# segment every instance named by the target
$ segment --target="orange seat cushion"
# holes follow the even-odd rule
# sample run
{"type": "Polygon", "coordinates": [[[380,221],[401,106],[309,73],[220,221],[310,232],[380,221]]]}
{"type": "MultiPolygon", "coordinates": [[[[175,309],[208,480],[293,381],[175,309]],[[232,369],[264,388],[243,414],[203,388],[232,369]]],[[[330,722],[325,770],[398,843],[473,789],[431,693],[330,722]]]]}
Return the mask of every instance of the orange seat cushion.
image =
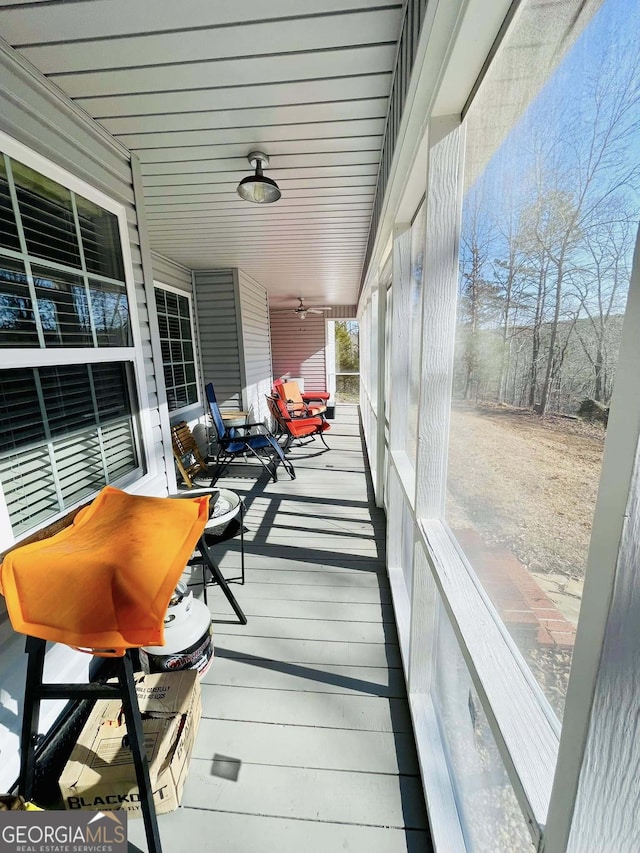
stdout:
{"type": "Polygon", "coordinates": [[[164,618],[170,598],[209,517],[209,496],[199,496],[188,500],[137,496],[106,486],[91,504],[79,512],[72,525],[51,537],[16,549],[7,554],[0,568],[0,591],[4,594],[12,626],[17,632],[52,641],[120,654],[128,647],[164,644],[164,618]]]}
{"type": "Polygon", "coordinates": [[[326,406],[322,404],[308,404],[304,402],[297,383],[295,382],[285,382],[277,386],[278,395],[288,404],[289,411],[294,414],[307,414],[311,416],[315,416],[326,412],[326,406]]]}

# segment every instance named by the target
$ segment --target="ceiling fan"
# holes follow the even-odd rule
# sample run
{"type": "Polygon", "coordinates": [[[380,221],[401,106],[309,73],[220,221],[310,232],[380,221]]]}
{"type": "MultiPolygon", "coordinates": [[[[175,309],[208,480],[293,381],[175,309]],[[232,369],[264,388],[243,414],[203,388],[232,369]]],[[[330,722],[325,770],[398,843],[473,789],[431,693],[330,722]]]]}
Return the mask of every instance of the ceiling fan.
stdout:
{"type": "Polygon", "coordinates": [[[293,313],[299,316],[300,319],[305,319],[307,313],[315,313],[320,314],[331,310],[331,306],[306,306],[304,303],[304,297],[297,297],[299,304],[296,308],[292,309],[293,313]]]}

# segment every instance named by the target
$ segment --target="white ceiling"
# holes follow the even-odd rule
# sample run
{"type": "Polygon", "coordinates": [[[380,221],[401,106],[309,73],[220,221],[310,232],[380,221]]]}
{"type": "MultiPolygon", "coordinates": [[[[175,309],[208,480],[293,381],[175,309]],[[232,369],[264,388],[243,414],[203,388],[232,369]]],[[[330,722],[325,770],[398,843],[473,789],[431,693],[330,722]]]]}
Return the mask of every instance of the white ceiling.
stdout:
{"type": "Polygon", "coordinates": [[[191,268],[240,266],[267,287],[273,303],[293,303],[299,294],[329,305],[356,302],[364,256],[397,45],[402,19],[404,0],[182,0],[75,0],[71,3],[45,0],[0,1],[0,35],[141,159],[152,248],[191,268]],[[283,196],[277,204],[261,206],[242,201],[234,192],[239,181],[252,172],[245,155],[257,148],[271,157],[266,174],[278,182],[283,196]]]}

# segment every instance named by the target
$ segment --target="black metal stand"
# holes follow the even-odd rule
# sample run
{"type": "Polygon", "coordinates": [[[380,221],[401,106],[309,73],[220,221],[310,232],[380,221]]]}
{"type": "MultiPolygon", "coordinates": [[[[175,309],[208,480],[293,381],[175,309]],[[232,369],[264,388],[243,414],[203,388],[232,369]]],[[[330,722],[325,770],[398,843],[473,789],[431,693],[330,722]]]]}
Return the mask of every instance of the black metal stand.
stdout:
{"type": "Polygon", "coordinates": [[[207,579],[206,574],[208,569],[214,582],[218,584],[233,609],[241,624],[247,624],[247,618],[243,612],[229,587],[229,582],[237,582],[244,584],[245,575],[244,570],[244,505],[241,499],[239,513],[239,521],[233,518],[226,529],[219,535],[209,533],[205,530],[198,543],[197,547],[202,557],[203,577],[203,592],[204,600],[208,605],[207,590],[207,579]],[[217,563],[214,559],[211,550],[216,545],[236,537],[240,531],[241,545],[241,573],[239,578],[225,579],[217,563]]]}
{"type": "Polygon", "coordinates": [[[149,853],[162,853],[161,845],[144,743],[142,723],[134,682],[132,661],[129,650],[123,657],[114,659],[117,671],[118,684],[44,684],[43,679],[46,641],[28,636],[25,649],[28,659],[21,738],[21,754],[19,792],[28,800],[33,797],[35,769],[35,748],[37,740],[40,704],[43,699],[84,699],[119,698],[122,702],[139,792],[149,853]]]}

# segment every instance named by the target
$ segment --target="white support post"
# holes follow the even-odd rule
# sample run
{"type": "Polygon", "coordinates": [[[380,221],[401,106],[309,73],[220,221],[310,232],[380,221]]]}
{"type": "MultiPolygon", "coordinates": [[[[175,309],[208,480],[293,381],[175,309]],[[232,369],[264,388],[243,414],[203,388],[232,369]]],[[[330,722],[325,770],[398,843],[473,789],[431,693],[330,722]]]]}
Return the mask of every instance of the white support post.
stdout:
{"type": "MultiPolygon", "coordinates": [[[[418,421],[418,446],[416,470],[416,518],[442,518],[444,514],[447,450],[454,340],[459,240],[459,225],[462,197],[462,133],[458,116],[433,119],[429,128],[429,152],[427,172],[427,198],[424,261],[422,331],[421,392],[418,421]]],[[[435,643],[436,609],[435,583],[420,547],[421,559],[415,559],[413,576],[409,679],[409,691],[429,692],[433,649],[435,643]]]]}
{"type": "Polygon", "coordinates": [[[377,328],[370,331],[377,336],[377,376],[376,449],[376,473],[375,492],[376,504],[379,508],[384,506],[384,496],[386,473],[385,424],[385,396],[390,390],[385,387],[385,373],[386,359],[390,358],[391,354],[385,351],[385,340],[387,301],[387,278],[380,274],[378,278],[378,321],[377,328]]]}
{"type": "MultiPolygon", "coordinates": [[[[428,131],[429,151],[426,179],[426,220],[423,280],[421,386],[418,414],[418,445],[416,463],[416,518],[442,518],[446,489],[446,467],[457,284],[459,225],[462,197],[462,136],[459,115],[431,120],[428,131]]],[[[463,850],[465,845],[442,742],[437,736],[438,726],[431,696],[439,617],[439,595],[422,543],[416,542],[414,555],[408,674],[408,691],[414,726],[423,743],[429,743],[429,754],[420,749],[421,769],[435,837],[446,838],[447,850],[463,850]]]]}
{"type": "Polygon", "coordinates": [[[404,450],[404,441],[406,433],[406,391],[408,380],[409,338],[406,331],[410,315],[409,294],[411,267],[411,224],[405,223],[394,228],[393,254],[393,339],[391,343],[391,372],[390,447],[391,451],[404,450]]]}
{"type": "Polygon", "coordinates": [[[454,355],[460,224],[462,204],[462,172],[463,134],[458,115],[432,119],[429,129],[430,148],[428,161],[425,258],[424,273],[422,375],[418,438],[416,515],[419,519],[444,517],[449,426],[454,355]]]}
{"type": "MultiPolygon", "coordinates": [[[[165,383],[153,278],[153,264],[147,226],[144,190],[140,162],[138,156],[132,153],[130,161],[138,230],[147,314],[150,333],[150,340],[154,370],[154,377],[162,440],[163,458],[148,461],[160,472],[166,472],[166,477],[168,493],[173,493],[177,487],[177,483],[172,448],[168,403],[165,383]]],[[[142,398],[140,402],[144,406],[142,398]]]]}
{"type": "Polygon", "coordinates": [[[559,755],[543,849],[547,853],[595,851],[636,851],[640,849],[640,825],[637,814],[638,780],[640,776],[640,742],[638,738],[638,709],[640,705],[640,395],[637,388],[640,371],[640,235],[639,231],[625,317],[619,361],[606,438],[601,481],[598,494],[570,680],[567,695],[559,755]]]}

